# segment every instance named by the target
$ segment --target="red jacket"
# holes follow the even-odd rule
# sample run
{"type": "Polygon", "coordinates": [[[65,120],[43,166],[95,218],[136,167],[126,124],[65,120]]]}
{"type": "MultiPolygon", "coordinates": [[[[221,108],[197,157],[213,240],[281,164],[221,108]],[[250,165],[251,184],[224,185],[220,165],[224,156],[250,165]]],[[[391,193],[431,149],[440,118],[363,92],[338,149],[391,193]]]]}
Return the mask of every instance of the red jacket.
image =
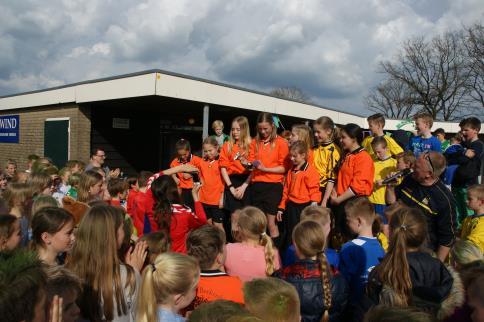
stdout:
{"type": "Polygon", "coordinates": [[[195,213],[187,206],[176,204],[172,204],[172,214],[170,227],[171,247],[172,252],[186,253],[186,239],[189,232],[207,223],[206,215],[202,205],[200,202],[195,202],[195,213]]]}

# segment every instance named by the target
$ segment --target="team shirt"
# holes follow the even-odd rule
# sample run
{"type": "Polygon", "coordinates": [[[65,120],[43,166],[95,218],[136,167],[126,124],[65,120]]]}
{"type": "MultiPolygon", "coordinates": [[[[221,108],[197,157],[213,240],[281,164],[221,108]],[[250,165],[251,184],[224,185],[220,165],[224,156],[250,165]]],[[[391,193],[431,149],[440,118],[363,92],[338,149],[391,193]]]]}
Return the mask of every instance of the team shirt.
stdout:
{"type": "Polygon", "coordinates": [[[178,204],[172,204],[172,210],[170,227],[171,249],[173,252],[186,253],[186,240],[187,236],[190,231],[206,224],[207,224],[206,214],[201,203],[199,202],[195,202],[195,213],[190,208],[190,207],[178,204]]]}
{"type": "Polygon", "coordinates": [[[320,187],[326,187],[327,183],[336,181],[337,174],[335,170],[341,157],[341,152],[340,148],[331,141],[331,142],[320,144],[313,149],[314,162],[314,166],[319,174],[320,187]]]}
{"type": "Polygon", "coordinates": [[[199,282],[197,287],[196,294],[193,304],[193,308],[195,308],[202,304],[222,299],[244,304],[244,301],[242,289],[243,286],[240,278],[236,276],[230,276],[226,273],[219,270],[201,270],[199,282]]]}
{"type": "Polygon", "coordinates": [[[484,253],[484,214],[475,215],[469,216],[465,218],[462,224],[461,239],[470,241],[474,244],[479,247],[482,253],[484,253]]]}
{"type": "Polygon", "coordinates": [[[200,171],[200,177],[202,184],[200,191],[199,199],[203,204],[212,205],[219,205],[224,189],[224,185],[222,179],[220,171],[219,162],[218,158],[213,160],[203,159],[195,159],[194,164],[200,171]]]}
{"type": "Polygon", "coordinates": [[[321,198],[321,193],[319,189],[319,175],[315,168],[306,161],[299,169],[294,168],[288,172],[285,180],[283,193],[281,201],[279,205],[279,209],[285,209],[287,201],[290,201],[299,204],[311,202],[320,202],[321,198]]]}
{"type": "Polygon", "coordinates": [[[347,154],[344,158],[338,174],[337,189],[337,196],[341,195],[349,189],[357,196],[370,196],[373,190],[374,170],[373,161],[369,154],[361,147],[347,154]]]}
{"type": "MultiPolygon", "coordinates": [[[[379,160],[374,161],[374,165],[375,173],[374,182],[385,179],[389,175],[393,172],[397,171],[396,166],[397,168],[397,160],[391,157],[389,157],[384,160],[379,160]]],[[[386,187],[384,186],[377,187],[374,183],[373,191],[368,200],[374,204],[384,205],[386,204],[385,199],[385,195],[386,187]]]]}
{"type": "MultiPolygon", "coordinates": [[[[280,166],[284,166],[287,170],[290,168],[289,163],[289,149],[287,141],[279,136],[276,136],[272,142],[270,141],[262,142],[264,141],[257,142],[257,140],[252,140],[249,151],[249,156],[248,161],[251,162],[258,160],[267,168],[272,168],[280,166]]],[[[252,182],[282,183],[284,180],[284,174],[270,173],[254,169],[252,175],[252,182]]]]}
{"type": "Polygon", "coordinates": [[[237,144],[233,144],[229,141],[224,144],[220,152],[219,161],[219,166],[226,169],[228,175],[235,175],[248,174],[248,171],[242,164],[239,160],[236,160],[236,156],[239,152],[239,155],[244,153],[237,144]]]}
{"type": "MultiPolygon", "coordinates": [[[[387,143],[387,147],[392,157],[394,157],[399,154],[404,152],[402,148],[390,135],[384,134],[383,137],[387,143]]],[[[375,137],[373,136],[368,136],[363,140],[362,145],[372,158],[375,162],[378,158],[373,150],[371,143],[372,143],[375,137]]]]}
{"type": "Polygon", "coordinates": [[[417,159],[422,153],[432,151],[442,153],[442,150],[441,143],[436,137],[432,136],[429,138],[423,138],[420,136],[413,136],[412,138],[411,136],[407,150],[411,150],[417,159]]]}
{"type": "MultiPolygon", "coordinates": [[[[201,160],[201,158],[195,155],[191,154],[190,155],[187,161],[182,161],[178,158],[175,158],[170,164],[170,168],[171,168],[184,164],[188,164],[186,163],[196,166],[201,160]]],[[[191,177],[186,179],[185,177],[184,179],[183,173],[177,173],[177,178],[178,176],[179,182],[178,187],[181,189],[192,189],[193,187],[193,180],[191,177]]]]}

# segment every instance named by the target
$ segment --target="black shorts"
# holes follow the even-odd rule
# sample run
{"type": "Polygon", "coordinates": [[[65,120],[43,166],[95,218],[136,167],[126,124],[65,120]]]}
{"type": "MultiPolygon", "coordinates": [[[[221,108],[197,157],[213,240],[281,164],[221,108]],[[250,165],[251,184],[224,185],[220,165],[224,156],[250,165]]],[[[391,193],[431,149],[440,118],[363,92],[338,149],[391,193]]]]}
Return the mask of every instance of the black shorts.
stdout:
{"type": "Polygon", "coordinates": [[[207,217],[207,219],[211,219],[213,222],[218,223],[223,223],[224,221],[224,213],[223,209],[220,209],[219,206],[214,205],[202,204],[207,217]]]}
{"type": "Polygon", "coordinates": [[[283,191],[283,184],[279,183],[256,182],[251,184],[250,189],[252,206],[256,207],[262,210],[265,214],[276,215],[277,213],[279,204],[281,200],[283,191]]]}
{"type": "Polygon", "coordinates": [[[281,248],[283,252],[293,243],[292,237],[292,233],[295,227],[300,221],[301,212],[308,206],[311,205],[311,202],[301,204],[295,203],[288,201],[286,205],[286,208],[283,215],[283,219],[284,231],[283,229],[284,242],[281,248]]]}
{"type": "MultiPolygon", "coordinates": [[[[224,208],[231,213],[238,209],[241,209],[246,206],[250,205],[250,186],[248,186],[245,191],[243,198],[240,200],[235,198],[228,187],[225,187],[224,194],[224,208]]],[[[229,175],[233,187],[236,188],[242,185],[247,179],[248,175],[229,175]]]]}

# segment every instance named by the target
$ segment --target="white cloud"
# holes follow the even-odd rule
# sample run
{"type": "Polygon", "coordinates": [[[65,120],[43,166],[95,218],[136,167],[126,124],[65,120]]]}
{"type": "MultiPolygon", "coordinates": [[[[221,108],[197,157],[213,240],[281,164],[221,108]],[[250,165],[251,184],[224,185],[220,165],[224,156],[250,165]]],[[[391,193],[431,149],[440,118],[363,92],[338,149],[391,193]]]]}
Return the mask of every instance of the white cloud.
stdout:
{"type": "Polygon", "coordinates": [[[47,1],[33,0],[28,2],[12,1],[0,3],[0,94],[7,94],[146,69],[159,68],[263,90],[276,86],[298,86],[310,94],[319,104],[363,112],[362,97],[379,79],[376,68],[380,60],[391,58],[405,39],[418,35],[431,35],[483,19],[484,2],[476,0],[392,0],[348,0],[335,2],[330,0],[253,0],[242,1],[222,0],[193,1],[147,0],[140,1],[120,0],[59,0],[47,1]]]}

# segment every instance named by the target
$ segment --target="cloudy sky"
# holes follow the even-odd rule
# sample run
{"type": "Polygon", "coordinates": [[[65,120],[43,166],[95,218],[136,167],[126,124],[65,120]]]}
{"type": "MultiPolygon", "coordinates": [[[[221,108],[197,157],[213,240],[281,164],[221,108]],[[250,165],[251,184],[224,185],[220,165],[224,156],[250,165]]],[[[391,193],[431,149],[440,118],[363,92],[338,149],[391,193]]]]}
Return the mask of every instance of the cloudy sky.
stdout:
{"type": "Polygon", "coordinates": [[[376,85],[381,76],[376,72],[379,60],[392,58],[404,40],[419,35],[429,36],[479,21],[484,21],[484,0],[299,0],[144,0],[0,0],[0,95],[45,88],[80,81],[156,68],[200,77],[264,91],[280,86],[296,86],[308,93],[317,104],[368,115],[363,106],[363,98],[371,87],[376,85]]]}

